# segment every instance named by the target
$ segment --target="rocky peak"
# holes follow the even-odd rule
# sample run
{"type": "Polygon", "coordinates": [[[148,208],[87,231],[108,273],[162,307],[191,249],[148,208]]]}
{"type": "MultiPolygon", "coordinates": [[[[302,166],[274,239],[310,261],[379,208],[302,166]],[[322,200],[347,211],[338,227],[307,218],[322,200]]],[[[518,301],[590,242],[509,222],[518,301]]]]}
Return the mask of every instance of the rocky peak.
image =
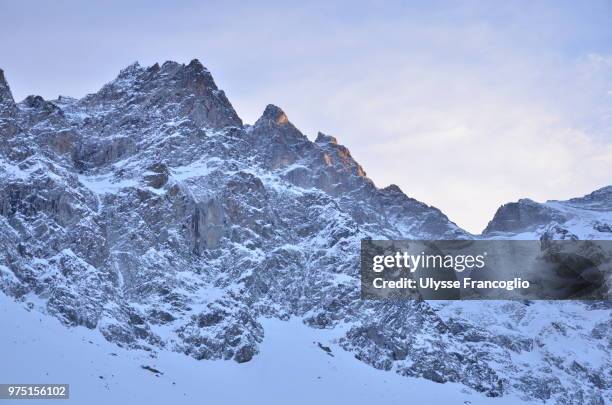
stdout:
{"type": "Polygon", "coordinates": [[[308,154],[308,151],[312,150],[312,144],[288,119],[287,115],[277,106],[269,104],[265,109],[262,115],[255,123],[248,135],[253,147],[260,152],[266,163],[269,167],[274,168],[285,167],[296,162],[308,154]]]}
{"type": "Polygon", "coordinates": [[[146,71],[150,73],[154,73],[159,71],[160,70],[160,66],[159,63],[156,62],[155,64],[147,68],[146,71]]]}
{"type": "Polygon", "coordinates": [[[100,104],[112,104],[113,109],[104,109],[114,114],[122,115],[125,108],[138,108],[159,117],[159,112],[168,115],[168,119],[179,117],[189,118],[197,126],[218,129],[230,126],[242,127],[242,122],[222,90],[219,90],[210,72],[203,66],[199,60],[195,59],[186,65],[171,61],[164,62],[161,66],[157,63],[149,67],[143,68],[137,62],[122,70],[115,80],[106,85],[97,93],[86,98],[83,102],[94,108],[100,104]]]}
{"type": "Polygon", "coordinates": [[[42,108],[46,103],[46,102],[41,96],[37,95],[30,95],[26,97],[26,98],[23,102],[24,106],[28,108],[37,108],[35,109],[42,108]]]}
{"type": "Polygon", "coordinates": [[[180,75],[182,76],[184,86],[191,87],[196,91],[196,94],[204,95],[208,92],[217,92],[218,88],[211,74],[201,63],[198,59],[193,59],[187,66],[181,65],[180,75]]]}
{"type": "Polygon", "coordinates": [[[178,63],[174,61],[167,61],[163,63],[161,67],[158,63],[148,67],[143,67],[137,62],[133,63],[120,71],[116,79],[109,84],[115,87],[127,87],[132,90],[139,86],[149,91],[167,88],[183,88],[188,89],[197,94],[202,95],[206,90],[211,91],[219,91],[210,73],[196,58],[187,65],[178,63]]]}
{"type": "Polygon", "coordinates": [[[306,143],[310,143],[304,134],[301,133],[289,120],[284,111],[280,108],[272,104],[268,104],[265,109],[261,117],[255,122],[253,134],[258,138],[265,139],[275,139],[277,143],[288,145],[306,143]]]}
{"type": "Polygon", "coordinates": [[[315,142],[319,144],[327,144],[325,143],[333,144],[337,145],[338,143],[337,139],[333,136],[327,135],[321,132],[318,132],[315,142]]]}
{"type": "Polygon", "coordinates": [[[540,226],[554,222],[564,223],[566,219],[561,213],[544,204],[540,204],[530,199],[521,199],[516,202],[508,203],[499,208],[483,232],[483,236],[499,232],[521,232],[535,229],[540,226]]]}
{"type": "Polygon", "coordinates": [[[270,124],[281,125],[290,124],[289,120],[287,116],[282,109],[272,104],[268,104],[265,109],[263,114],[258,120],[255,125],[262,124],[270,124]]]}
{"type": "Polygon", "coordinates": [[[196,58],[193,58],[187,66],[187,68],[203,74],[210,74],[207,68],[205,68],[201,62],[196,58]]]}
{"type": "Polygon", "coordinates": [[[15,112],[16,108],[14,100],[9,86],[5,78],[4,71],[0,68],[0,117],[5,117],[15,112]]]}
{"type": "Polygon", "coordinates": [[[400,187],[395,184],[391,184],[383,189],[382,191],[383,191],[390,194],[399,194],[403,195],[404,194],[400,188],[400,187]]]}
{"type": "Polygon", "coordinates": [[[47,117],[52,114],[58,114],[63,117],[63,113],[60,107],[38,95],[28,95],[19,105],[21,109],[29,112],[33,114],[40,119],[44,117],[47,117]]]}
{"type": "Polygon", "coordinates": [[[612,209],[612,186],[607,186],[594,191],[582,197],[572,198],[562,203],[574,207],[587,209],[604,210],[608,210],[612,209]]]}
{"type": "Polygon", "coordinates": [[[596,190],[582,197],[577,198],[573,198],[569,200],[570,202],[581,201],[590,200],[588,201],[601,200],[605,200],[612,201],[612,186],[607,186],[596,190]]]}
{"type": "Polygon", "coordinates": [[[139,62],[136,61],[125,68],[120,70],[120,72],[118,76],[118,79],[122,78],[131,77],[138,74],[138,73],[142,72],[142,69],[139,63],[139,62]]]}
{"type": "Polygon", "coordinates": [[[61,108],[63,108],[66,106],[72,105],[78,101],[78,99],[71,97],[63,95],[59,95],[56,99],[50,101],[52,102],[52,103],[61,108]]]}

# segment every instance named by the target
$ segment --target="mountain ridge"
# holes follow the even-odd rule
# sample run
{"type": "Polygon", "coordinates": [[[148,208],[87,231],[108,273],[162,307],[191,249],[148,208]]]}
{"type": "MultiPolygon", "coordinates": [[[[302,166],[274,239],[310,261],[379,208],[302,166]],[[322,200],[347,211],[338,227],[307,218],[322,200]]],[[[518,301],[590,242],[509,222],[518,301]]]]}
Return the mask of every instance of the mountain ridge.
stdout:
{"type": "MultiPolygon", "coordinates": [[[[457,382],[493,398],[512,393],[531,400],[598,404],[610,398],[611,380],[605,372],[608,365],[592,360],[610,355],[604,344],[611,322],[587,322],[589,330],[575,329],[575,319],[587,319],[597,310],[582,304],[478,303],[478,307],[500,315],[500,321],[476,312],[474,304],[411,302],[397,304],[360,300],[358,281],[358,256],[360,239],[451,239],[475,237],[451,222],[440,210],[406,196],[396,185],[378,189],[345,147],[332,137],[320,133],[314,143],[298,130],[279,107],[269,105],[254,125],[245,125],[202,63],[192,61],[189,65],[170,62],[145,68],[132,64],[99,91],[78,99],[58,99],[56,103],[33,97],[16,104],[0,121],[3,143],[0,149],[0,289],[5,293],[59,319],[65,325],[96,329],[108,340],[125,348],[177,351],[201,360],[232,359],[242,364],[255,358],[266,335],[261,319],[269,317],[284,320],[297,317],[312,328],[344,331],[336,343],[360,360],[376,368],[439,382],[457,382]],[[569,355],[552,342],[569,337],[585,347],[584,357],[569,355]],[[561,325],[539,324],[535,319],[544,312],[561,325]],[[519,370],[526,354],[533,357],[529,372],[519,370]],[[557,359],[564,357],[578,363],[578,367],[557,359]]],[[[501,213],[488,232],[493,237],[524,237],[535,239],[569,224],[572,235],[606,238],[610,217],[607,193],[597,193],[588,202],[536,207],[528,202],[501,213]]]]}

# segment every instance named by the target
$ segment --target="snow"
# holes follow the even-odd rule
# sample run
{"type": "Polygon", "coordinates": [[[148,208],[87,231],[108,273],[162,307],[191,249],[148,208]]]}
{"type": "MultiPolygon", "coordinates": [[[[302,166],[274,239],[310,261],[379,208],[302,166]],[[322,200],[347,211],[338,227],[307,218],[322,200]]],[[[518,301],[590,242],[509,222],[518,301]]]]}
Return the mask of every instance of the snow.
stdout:
{"type": "Polygon", "coordinates": [[[458,302],[430,301],[431,305],[438,308],[438,315],[445,319],[462,317],[486,326],[487,331],[497,335],[518,336],[534,336],[539,343],[532,350],[514,354],[515,358],[514,364],[541,364],[542,358],[552,356],[570,363],[574,361],[592,368],[604,368],[609,366],[610,360],[604,347],[592,341],[589,334],[598,323],[604,323],[610,320],[611,315],[609,309],[586,309],[586,304],[574,301],[533,301],[527,306],[519,302],[507,301],[486,301],[458,302]],[[563,327],[562,331],[556,329],[555,325],[563,327]],[[518,323],[516,316],[520,316],[518,323]]]}
{"type": "Polygon", "coordinates": [[[203,177],[211,173],[221,161],[219,158],[210,158],[206,159],[201,159],[194,162],[188,165],[175,167],[171,168],[171,175],[174,180],[186,180],[195,177],[203,177]]]}
{"type": "Polygon", "coordinates": [[[135,187],[139,183],[133,179],[116,180],[113,173],[108,173],[108,174],[96,176],[91,176],[79,175],[78,178],[81,183],[96,194],[111,194],[118,193],[121,189],[129,187],[135,187]]]}
{"type": "MultiPolygon", "coordinates": [[[[8,178],[16,180],[27,180],[34,173],[45,170],[41,163],[37,161],[33,161],[29,162],[24,161],[22,165],[24,168],[20,167],[20,165],[9,164],[8,162],[0,161],[0,169],[8,178]]],[[[45,172],[45,174],[52,175],[52,172],[45,172]]]]}
{"type": "Polygon", "coordinates": [[[0,265],[0,279],[5,278],[10,281],[15,283],[19,282],[19,280],[9,268],[3,265],[0,265]]]}
{"type": "Polygon", "coordinates": [[[65,328],[55,319],[33,310],[29,311],[23,305],[0,293],[0,313],[4,333],[0,334],[0,355],[3,365],[0,369],[0,380],[4,383],[70,383],[70,404],[144,403],[151,404],[190,404],[199,403],[224,404],[313,404],[350,403],[354,405],[379,403],[392,404],[418,403],[495,404],[502,405],[524,403],[515,397],[489,398],[471,391],[458,384],[439,384],[423,379],[408,378],[375,369],[359,361],[333,343],[337,331],[329,330],[321,331],[308,328],[295,318],[287,322],[269,319],[263,319],[266,337],[261,347],[261,353],[248,363],[240,364],[230,361],[199,361],[181,354],[165,351],[157,354],[138,350],[126,350],[104,340],[98,332],[84,328],[65,328]],[[332,357],[318,346],[318,342],[331,348],[332,357]],[[141,367],[151,367],[163,373],[158,375],[141,367]]]}

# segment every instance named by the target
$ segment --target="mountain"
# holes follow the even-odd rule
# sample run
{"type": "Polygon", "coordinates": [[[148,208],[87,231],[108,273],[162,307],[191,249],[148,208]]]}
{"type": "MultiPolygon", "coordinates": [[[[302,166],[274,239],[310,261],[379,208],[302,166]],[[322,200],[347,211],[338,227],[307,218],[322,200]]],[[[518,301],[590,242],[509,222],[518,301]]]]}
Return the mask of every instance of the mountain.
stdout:
{"type": "MultiPolygon", "coordinates": [[[[16,104],[2,73],[0,85],[0,290],[32,310],[51,315],[68,327],[82,326],[99,332],[106,340],[126,349],[156,353],[179,352],[199,360],[234,360],[240,364],[256,361],[267,338],[266,323],[271,319],[305,324],[314,336],[334,336],[330,343],[354,357],[356,371],[364,363],[382,370],[441,383],[458,383],[487,397],[513,397],[564,404],[599,404],[612,400],[610,310],[604,303],[556,302],[393,302],[360,300],[359,282],[359,248],[361,239],[478,239],[455,225],[439,210],[406,196],[396,185],[378,189],[347,150],[334,137],[319,133],[314,143],[299,131],[280,108],[269,104],[254,125],[244,125],[226,96],[216,85],[210,73],[197,59],[186,65],[173,62],[145,67],[133,63],[96,93],[77,99],[62,96],[52,101],[33,95],[16,104]]],[[[603,190],[580,199],[542,205],[524,201],[500,209],[482,237],[511,237],[529,231],[534,239],[557,226],[572,224],[578,238],[589,234],[576,230],[596,217],[601,230],[612,223],[610,193],[603,190]]],[[[595,237],[606,238],[606,232],[598,232],[595,237]]]]}
{"type": "Polygon", "coordinates": [[[483,236],[490,238],[495,237],[523,237],[527,239],[533,239],[528,235],[539,235],[553,231],[557,233],[558,239],[612,239],[612,218],[610,214],[612,210],[612,185],[595,191],[583,197],[562,201],[551,200],[541,204],[528,199],[524,199],[500,207],[483,232],[483,236]]]}

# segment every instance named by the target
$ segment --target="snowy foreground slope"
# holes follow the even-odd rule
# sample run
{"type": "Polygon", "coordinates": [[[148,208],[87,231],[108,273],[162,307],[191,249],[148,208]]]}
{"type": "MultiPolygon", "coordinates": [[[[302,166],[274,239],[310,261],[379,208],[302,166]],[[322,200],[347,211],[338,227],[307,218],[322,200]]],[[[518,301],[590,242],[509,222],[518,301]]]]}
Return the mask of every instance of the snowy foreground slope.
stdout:
{"type": "Polygon", "coordinates": [[[581,198],[540,204],[526,199],[502,206],[481,237],[468,234],[436,209],[406,196],[396,185],[379,190],[336,138],[319,133],[314,143],[294,127],[281,109],[270,104],[253,125],[244,125],[206,68],[197,59],[187,65],[172,62],[146,67],[130,65],[102,89],[79,100],[66,97],[48,101],[33,95],[16,104],[0,70],[0,290],[3,294],[2,324],[16,326],[3,335],[3,355],[31,359],[0,368],[4,378],[42,371],[49,363],[27,353],[56,357],[67,352],[75,367],[53,369],[75,383],[99,393],[101,398],[122,398],[133,388],[150,387],[152,398],[168,398],[173,380],[187,396],[203,389],[202,381],[210,380],[211,396],[219,393],[218,403],[240,403],[241,390],[233,386],[249,387],[249,397],[263,403],[282,388],[275,381],[285,381],[297,393],[295,397],[334,403],[349,395],[355,403],[372,397],[365,384],[382,395],[388,383],[391,403],[406,402],[406,396],[464,398],[474,403],[512,403],[536,401],[560,404],[603,404],[612,400],[610,302],[392,302],[360,300],[358,249],[363,238],[390,239],[520,238],[525,239],[612,238],[612,186],[581,198]],[[157,377],[139,366],[148,365],[165,373],[157,377]],[[48,349],[73,340],[70,350],[48,349]],[[334,358],[313,342],[331,348],[334,358]]]}
{"type": "Polygon", "coordinates": [[[441,385],[424,379],[408,378],[378,370],[356,361],[351,355],[333,343],[338,331],[320,331],[309,328],[295,318],[286,322],[270,319],[263,321],[267,336],[261,348],[261,354],[248,363],[197,361],[189,357],[169,351],[162,351],[154,355],[146,351],[122,349],[102,338],[100,334],[82,327],[67,329],[56,320],[34,311],[27,311],[23,306],[0,294],[0,316],[6,329],[12,332],[0,335],[0,357],[4,361],[0,371],[0,381],[7,382],[70,383],[70,403],[86,404],[133,403],[160,404],[190,404],[199,403],[222,404],[329,404],[348,403],[357,405],[379,403],[397,404],[404,403],[495,404],[503,405],[518,403],[515,397],[488,398],[454,383],[441,385]],[[331,350],[330,354],[319,347],[318,343],[331,350]],[[152,367],[157,373],[141,368],[152,367]]]}

